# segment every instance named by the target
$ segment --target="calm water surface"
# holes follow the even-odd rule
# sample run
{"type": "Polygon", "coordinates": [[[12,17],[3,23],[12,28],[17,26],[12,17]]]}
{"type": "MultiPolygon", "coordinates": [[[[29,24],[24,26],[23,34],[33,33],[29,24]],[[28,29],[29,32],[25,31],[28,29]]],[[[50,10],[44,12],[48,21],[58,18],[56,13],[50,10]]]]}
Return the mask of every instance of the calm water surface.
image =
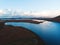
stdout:
{"type": "Polygon", "coordinates": [[[53,45],[51,44],[56,45],[60,45],[60,23],[54,22],[50,22],[46,21],[40,24],[36,24],[26,23],[21,22],[19,23],[13,22],[9,22],[5,24],[7,25],[20,26],[30,29],[30,30],[35,32],[36,33],[42,38],[43,38],[44,41],[49,43],[46,44],[49,45],[53,45]]]}

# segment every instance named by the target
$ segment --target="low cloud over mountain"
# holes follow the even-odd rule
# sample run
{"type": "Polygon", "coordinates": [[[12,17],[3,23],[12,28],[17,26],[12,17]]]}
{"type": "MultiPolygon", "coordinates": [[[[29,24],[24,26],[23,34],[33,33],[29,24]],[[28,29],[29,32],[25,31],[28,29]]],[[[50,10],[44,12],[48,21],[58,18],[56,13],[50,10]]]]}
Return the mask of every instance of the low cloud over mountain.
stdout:
{"type": "Polygon", "coordinates": [[[4,10],[0,10],[0,18],[3,17],[8,17],[6,18],[13,17],[24,17],[22,16],[29,17],[54,17],[60,15],[60,10],[56,10],[44,11],[36,12],[38,11],[26,11],[16,10],[6,9],[4,10]]]}

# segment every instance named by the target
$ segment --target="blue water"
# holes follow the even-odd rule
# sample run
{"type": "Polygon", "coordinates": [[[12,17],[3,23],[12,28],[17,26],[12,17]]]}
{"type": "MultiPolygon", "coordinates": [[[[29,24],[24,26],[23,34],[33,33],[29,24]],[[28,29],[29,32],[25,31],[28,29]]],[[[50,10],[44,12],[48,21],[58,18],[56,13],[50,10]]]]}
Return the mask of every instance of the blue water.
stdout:
{"type": "Polygon", "coordinates": [[[9,22],[5,24],[7,25],[20,26],[30,29],[32,31],[33,31],[41,37],[45,42],[46,43],[48,44],[46,45],[60,45],[60,23],[54,22],[50,22],[46,21],[40,24],[36,24],[26,23],[21,22],[19,23],[13,22],[9,22]]]}

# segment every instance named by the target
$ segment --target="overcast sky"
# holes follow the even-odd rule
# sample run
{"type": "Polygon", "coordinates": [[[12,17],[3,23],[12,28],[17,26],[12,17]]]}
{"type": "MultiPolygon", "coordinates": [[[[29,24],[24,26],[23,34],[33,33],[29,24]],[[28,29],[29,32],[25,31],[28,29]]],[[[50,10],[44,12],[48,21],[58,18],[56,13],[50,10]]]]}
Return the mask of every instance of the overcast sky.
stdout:
{"type": "Polygon", "coordinates": [[[1,11],[6,9],[17,10],[21,12],[22,10],[24,13],[29,15],[31,12],[32,10],[32,14],[35,15],[40,15],[38,16],[42,15],[47,16],[48,14],[48,16],[52,15],[50,16],[60,15],[60,0],[0,0],[0,13],[4,12],[5,11],[1,11]]]}

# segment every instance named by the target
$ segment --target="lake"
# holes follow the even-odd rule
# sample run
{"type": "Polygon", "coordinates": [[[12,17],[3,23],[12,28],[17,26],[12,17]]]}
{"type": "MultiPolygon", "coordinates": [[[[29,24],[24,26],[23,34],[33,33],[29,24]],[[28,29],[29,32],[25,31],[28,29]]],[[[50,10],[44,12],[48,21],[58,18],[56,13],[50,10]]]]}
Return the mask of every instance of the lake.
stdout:
{"type": "Polygon", "coordinates": [[[45,21],[45,22],[38,24],[34,24],[21,22],[17,23],[16,22],[12,22],[4,23],[7,25],[20,26],[27,28],[32,31],[33,31],[37,34],[42,38],[43,38],[43,40],[49,45],[53,45],[51,44],[56,45],[60,45],[60,23],[56,22],[51,22],[45,21]]]}

